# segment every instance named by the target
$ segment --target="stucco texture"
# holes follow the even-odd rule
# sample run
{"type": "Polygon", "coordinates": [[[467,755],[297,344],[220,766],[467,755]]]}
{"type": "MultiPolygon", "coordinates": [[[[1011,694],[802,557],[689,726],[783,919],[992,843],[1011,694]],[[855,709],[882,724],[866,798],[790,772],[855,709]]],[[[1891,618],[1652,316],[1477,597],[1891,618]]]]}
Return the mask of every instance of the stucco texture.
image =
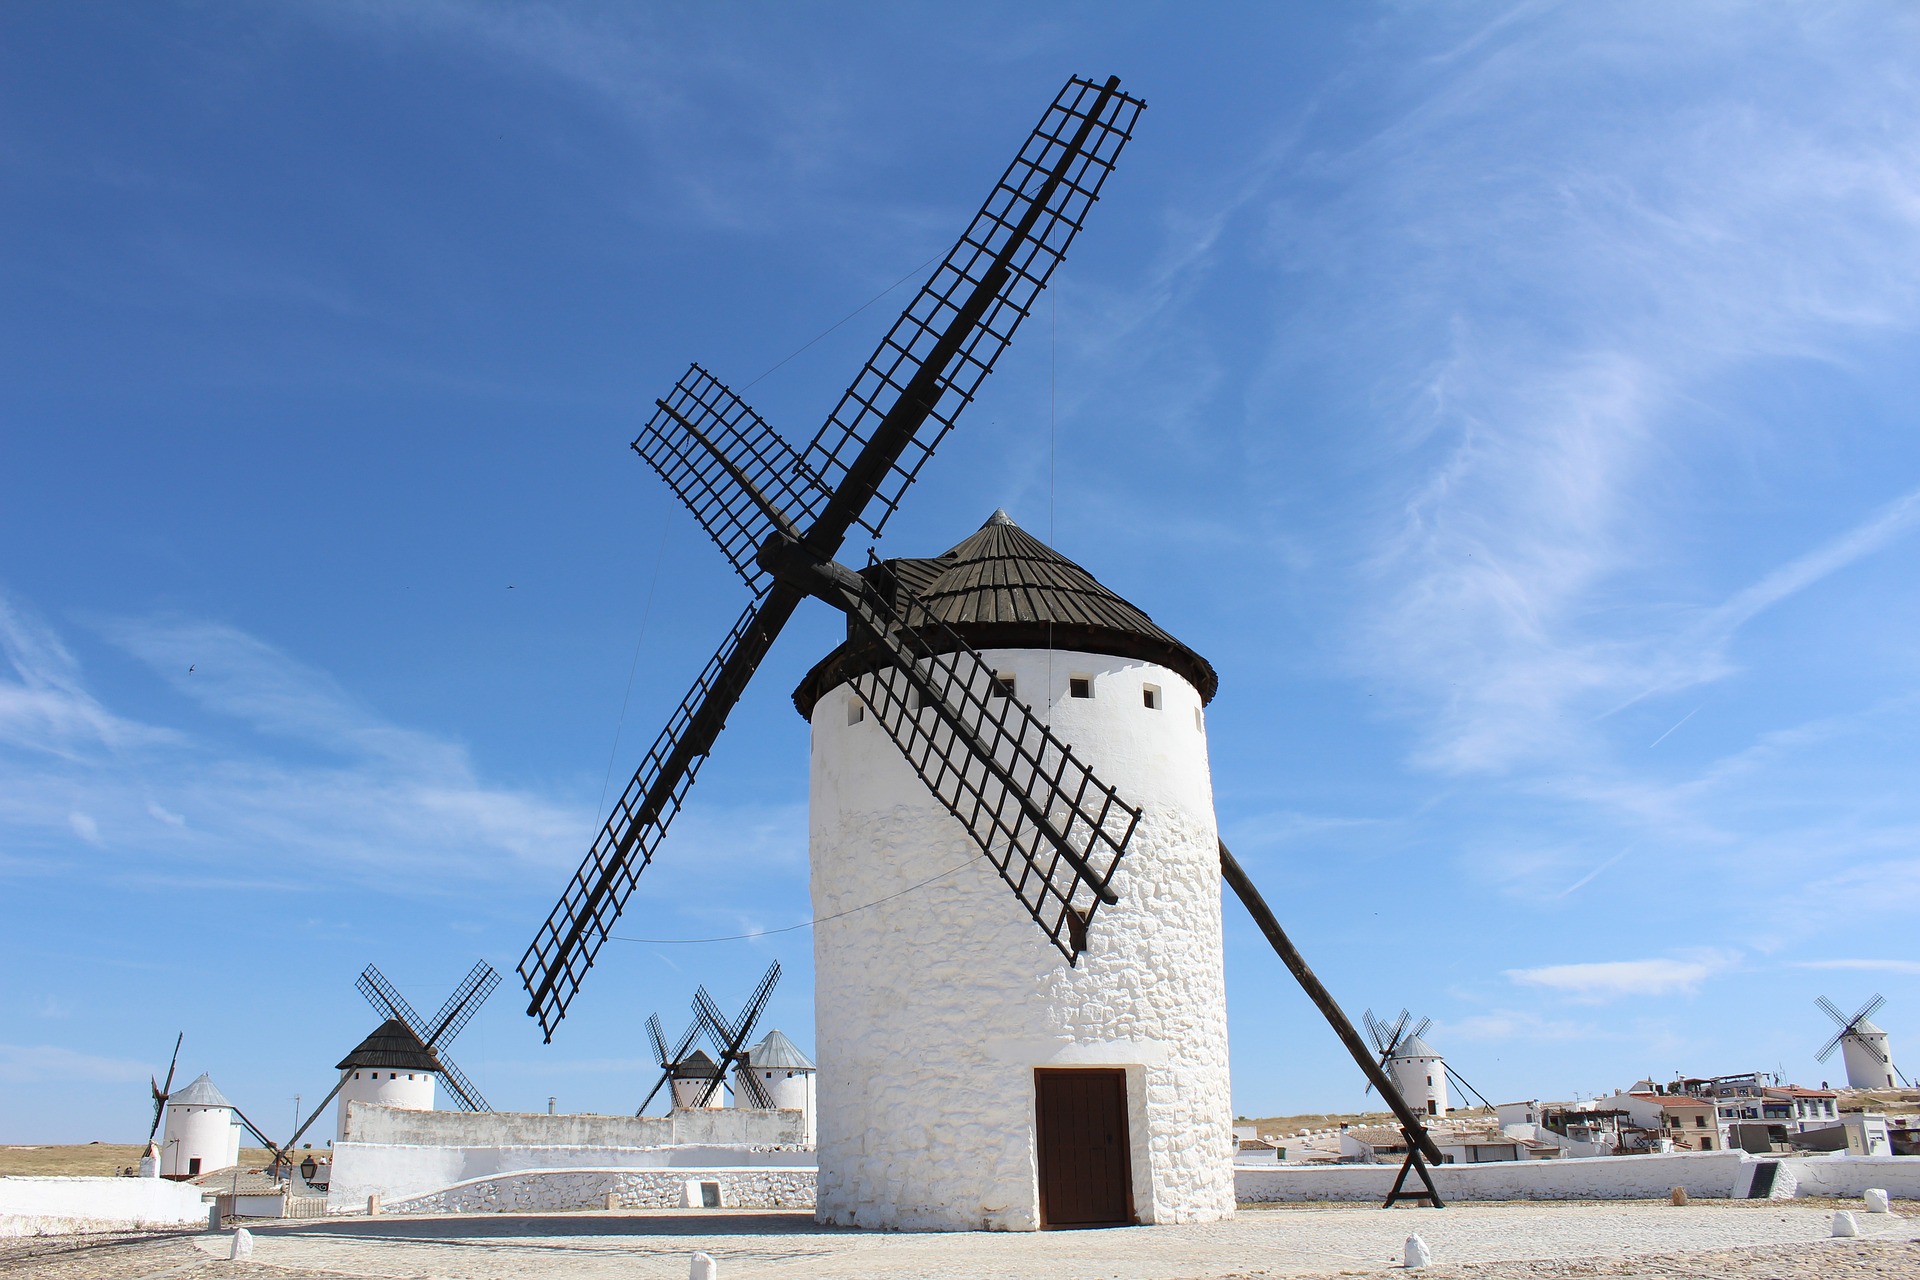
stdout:
{"type": "Polygon", "coordinates": [[[811,825],[819,1075],[819,1217],[822,1222],[878,1228],[1031,1230],[1041,1225],[1034,1132],[1034,1069],[1101,1065],[1127,1069],[1134,1209],[1142,1223],[1201,1222],[1232,1215],[1234,1201],[1217,839],[1199,694],[1180,676],[1155,664],[1069,651],[992,650],[988,665],[1015,676],[1017,692],[1085,760],[1145,813],[1113,883],[1120,901],[1098,911],[1077,968],[1068,966],[958,824],[927,791],[871,714],[849,725],[850,686],[833,689],[814,707],[811,825]],[[1068,698],[1068,680],[1091,675],[1094,698],[1068,698]],[[1160,689],[1160,707],[1144,706],[1143,685],[1160,689]]]}

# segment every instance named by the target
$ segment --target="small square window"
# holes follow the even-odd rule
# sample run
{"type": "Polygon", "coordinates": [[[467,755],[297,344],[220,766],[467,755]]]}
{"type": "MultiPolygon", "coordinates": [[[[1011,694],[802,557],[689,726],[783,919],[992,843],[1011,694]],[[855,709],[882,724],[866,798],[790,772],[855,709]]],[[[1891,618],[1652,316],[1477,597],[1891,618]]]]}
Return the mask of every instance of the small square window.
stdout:
{"type": "Polygon", "coordinates": [[[1013,673],[1007,672],[999,672],[994,675],[992,692],[997,696],[1007,698],[1013,698],[1016,694],[1016,679],[1013,673]]]}
{"type": "Polygon", "coordinates": [[[1071,698],[1088,699],[1093,698],[1092,677],[1084,675],[1072,675],[1069,680],[1069,693],[1071,698]]]}
{"type": "Polygon", "coordinates": [[[865,716],[865,704],[863,699],[856,695],[849,698],[847,706],[847,724],[851,726],[862,722],[865,716]]]}
{"type": "Polygon", "coordinates": [[[1161,709],[1161,691],[1159,686],[1149,684],[1143,686],[1143,703],[1146,708],[1156,710],[1161,709]]]}

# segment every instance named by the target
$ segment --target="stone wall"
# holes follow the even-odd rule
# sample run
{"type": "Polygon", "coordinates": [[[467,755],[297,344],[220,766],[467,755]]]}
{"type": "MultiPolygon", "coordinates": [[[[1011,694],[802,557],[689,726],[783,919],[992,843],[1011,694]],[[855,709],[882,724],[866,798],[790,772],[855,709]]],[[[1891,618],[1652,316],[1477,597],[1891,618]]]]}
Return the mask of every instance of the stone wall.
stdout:
{"type": "Polygon", "coordinates": [[[584,1169],[664,1169],[724,1167],[811,1168],[815,1162],[812,1148],[788,1146],[730,1146],[715,1144],[629,1148],[598,1146],[493,1146],[472,1147],[347,1143],[335,1144],[328,1195],[330,1212],[351,1211],[364,1205],[368,1194],[378,1194],[387,1203],[440,1190],[456,1184],[529,1170],[584,1169]]]}
{"type": "MultiPolygon", "coordinates": [[[[1751,1177],[1744,1165],[1753,1159],[1741,1151],[1576,1159],[1554,1159],[1439,1166],[1431,1171],[1442,1199],[1479,1200],[1578,1199],[1663,1199],[1674,1186],[1682,1186],[1695,1198],[1729,1198],[1743,1191],[1751,1177]]],[[[1400,1169],[1397,1162],[1372,1165],[1241,1167],[1235,1169],[1237,1197],[1243,1203],[1326,1200],[1337,1201],[1379,1201],[1385,1197],[1400,1169]]]]}
{"type": "Polygon", "coordinates": [[[350,1104],[347,1122],[349,1140],[355,1143],[453,1147],[596,1147],[639,1148],[697,1144],[767,1146],[804,1144],[807,1140],[804,1114],[796,1110],[770,1111],[728,1108],[677,1110],[667,1117],[411,1110],[355,1101],[350,1104]]]}
{"type": "Polygon", "coordinates": [[[1895,1199],[1920,1200],[1920,1157],[1882,1156],[1869,1157],[1841,1153],[1830,1156],[1781,1160],[1781,1174],[1792,1173],[1797,1195],[1845,1198],[1857,1198],[1870,1188],[1884,1189],[1895,1199]]]}
{"type": "Polygon", "coordinates": [[[613,1194],[615,1209],[679,1208],[688,1181],[718,1182],[723,1208],[812,1209],[815,1197],[815,1171],[811,1168],[677,1168],[670,1170],[606,1169],[529,1170],[469,1181],[389,1205],[386,1211],[403,1214],[426,1213],[546,1212],[606,1208],[608,1193],[613,1194]]]}
{"type": "Polygon", "coordinates": [[[154,1178],[90,1177],[36,1177],[0,1176],[0,1237],[136,1230],[206,1223],[207,1211],[200,1187],[154,1178]]]}

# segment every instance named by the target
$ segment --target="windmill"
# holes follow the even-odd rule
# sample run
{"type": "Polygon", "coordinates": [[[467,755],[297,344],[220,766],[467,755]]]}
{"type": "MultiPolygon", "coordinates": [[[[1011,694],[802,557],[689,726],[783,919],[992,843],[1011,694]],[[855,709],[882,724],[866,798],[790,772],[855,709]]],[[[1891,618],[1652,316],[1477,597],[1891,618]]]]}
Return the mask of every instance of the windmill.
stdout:
{"type": "Polygon", "coordinates": [[[700,1022],[719,1051],[718,1070],[697,1105],[706,1106],[730,1069],[734,1072],[736,1099],[744,1097],[748,1107],[770,1111],[774,1104],[761,1082],[747,1066],[746,1047],[750,1044],[752,1032],[781,975],[781,967],[777,959],[769,966],[737,1018],[728,1020],[703,984],[697,989],[694,1004],[700,1022]]]}
{"type": "MultiPolygon", "coordinates": [[[[676,1080],[689,1061],[695,1043],[701,1036],[704,1024],[697,1014],[671,1052],[668,1048],[663,1029],[657,1014],[651,1014],[645,1024],[662,1073],[636,1111],[635,1116],[643,1116],[660,1089],[669,1086],[676,1080]]],[[[669,1089],[669,1108],[679,1105],[680,1099],[669,1089]]]]}
{"type": "Polygon", "coordinates": [[[1815,1002],[1839,1028],[1816,1055],[1816,1060],[1824,1062],[1838,1049],[1842,1050],[1850,1087],[1857,1089],[1895,1089],[1900,1075],[1892,1060],[1887,1033],[1869,1020],[1885,1003],[1884,997],[1877,993],[1849,1018],[1839,1007],[1823,995],[1815,1002]]]}
{"type": "MultiPolygon", "coordinates": [[[[689,508],[754,596],[654,743],[518,966],[534,1017],[550,1041],[751,678],[803,600],[817,597],[842,612],[862,664],[831,701],[853,727],[870,713],[891,753],[875,769],[903,770],[945,826],[916,832],[942,842],[955,830],[1002,885],[981,928],[954,941],[964,950],[994,932],[989,962],[1031,964],[1032,949],[997,933],[1022,910],[1071,972],[1130,947],[1144,915],[1100,937],[1097,918],[1119,906],[1124,859],[1155,796],[1148,778],[1138,801],[1124,797],[1017,694],[1014,681],[920,595],[931,580],[873,560],[859,573],[834,559],[857,526],[875,540],[1011,340],[1085,220],[1145,104],[1121,92],[1117,76],[1101,83],[1074,77],[1056,97],[957,244],[889,331],[809,444],[795,449],[722,381],[695,363],[663,399],[632,446],[689,508]]],[[[1438,1150],[1290,943],[1214,831],[1210,787],[1191,788],[1189,770],[1179,778],[1181,803],[1202,814],[1197,824],[1151,831],[1150,844],[1170,838],[1204,878],[1181,885],[1195,906],[1180,927],[1194,934],[1209,1042],[1188,1038],[1179,1068],[1205,1077],[1197,1123],[1227,1143],[1223,989],[1214,979],[1219,949],[1216,874],[1224,875],[1408,1129],[1411,1158],[1437,1204],[1420,1155],[1438,1163],[1438,1150]]],[[[1134,707],[1158,712],[1174,694],[1202,733],[1201,707],[1217,683],[1210,666],[1109,592],[1084,634],[1120,646],[1091,650],[1095,658],[1166,658],[1132,694],[1134,707]]],[[[870,1176],[866,1163],[900,1151],[858,1153],[827,1129],[827,1090],[859,1087],[827,1069],[829,1054],[864,1048],[838,1042],[820,1028],[822,1220],[842,1220],[825,1199],[870,1176]]],[[[1045,1190],[1026,1207],[979,1212],[927,1191],[923,1224],[1026,1227],[1121,1220],[1049,1217],[1045,1190]]],[[[1231,1180],[1168,1168],[1168,1177],[1188,1179],[1192,1201],[1148,1197],[1156,1212],[1214,1218],[1232,1212],[1231,1180]]],[[[910,981],[916,966],[891,956],[887,965],[848,975],[874,1019],[904,1007],[881,983],[910,981]]],[[[1038,1064],[1020,1088],[1064,1099],[1077,1088],[1124,1100],[1112,1078],[1040,1077],[1038,1064]]],[[[890,1212],[923,1190],[898,1177],[889,1185],[894,1204],[844,1210],[845,1222],[913,1226],[890,1212]]],[[[1088,991],[1111,977],[1082,973],[1082,980],[1046,977],[1055,998],[1095,1009],[1088,991]]],[[[1058,556],[1046,566],[1061,599],[1097,582],[1058,556]]],[[[913,892],[962,870],[957,866],[893,893],[896,914],[916,909],[913,892]]],[[[999,512],[979,534],[994,546],[1017,541],[999,512]]],[[[1148,1120],[1199,1142],[1193,1123],[1154,1110],[1148,1120]]],[[[1104,671],[1071,676],[1073,698],[1089,700],[1104,671]]],[[[1110,1154],[1128,1140],[1122,1106],[1104,1140],[1110,1154]]],[[[816,960],[849,935],[837,929],[816,931],[816,960]]],[[[1090,1212],[1135,1212],[1124,1188],[1090,1212]]],[[[843,993],[821,976],[815,998],[824,1014],[843,993]]],[[[1006,1106],[1033,1128],[1034,1104],[1013,1098],[1006,1106]]],[[[942,1154],[929,1148],[915,1156],[934,1178],[942,1154]]],[[[906,1091],[873,1090],[877,1105],[897,1106],[906,1091]]],[[[959,1035],[952,1046],[962,1056],[979,1048],[959,1035]]],[[[1205,761],[1184,738],[1181,756],[1205,761]]]]}
{"type": "Polygon", "coordinates": [[[340,1097],[336,1138],[345,1140],[348,1106],[353,1100],[429,1111],[434,1108],[434,1078],[439,1075],[464,1110],[491,1110],[467,1076],[446,1056],[445,1049],[471,1019],[501,980],[493,967],[482,959],[464,977],[430,1022],[423,1019],[374,965],[369,964],[354,985],[385,1020],[335,1067],[341,1076],[283,1146],[261,1138],[279,1164],[335,1098],[340,1097]]]}
{"type": "Polygon", "coordinates": [[[180,1049],[184,1038],[184,1031],[178,1034],[164,1085],[158,1083],[150,1076],[150,1084],[153,1106],[153,1116],[146,1145],[150,1156],[160,1127],[163,1112],[171,1091],[180,1049]]]}

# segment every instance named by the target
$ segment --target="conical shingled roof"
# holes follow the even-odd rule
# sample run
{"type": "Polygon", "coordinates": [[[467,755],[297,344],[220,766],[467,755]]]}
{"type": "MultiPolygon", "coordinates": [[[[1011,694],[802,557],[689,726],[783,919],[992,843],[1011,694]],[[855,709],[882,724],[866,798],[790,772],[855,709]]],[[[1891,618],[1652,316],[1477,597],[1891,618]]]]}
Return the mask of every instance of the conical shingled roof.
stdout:
{"type": "Polygon", "coordinates": [[[413,1030],[398,1018],[389,1018],[369,1035],[336,1066],[341,1070],[364,1068],[388,1068],[415,1071],[438,1072],[441,1067],[413,1030]]]}
{"type": "MultiPolygon", "coordinates": [[[[1152,622],[1146,613],[1099,583],[1090,573],[1020,528],[1003,510],[997,510],[978,531],[939,557],[887,560],[862,572],[900,609],[903,590],[917,596],[933,616],[954,629],[975,648],[1076,650],[1153,661],[1182,674],[1208,703],[1218,690],[1218,675],[1205,659],[1152,622]]],[[[797,709],[807,718],[823,692],[879,664],[879,655],[856,635],[849,622],[849,639],[810,671],[793,696],[797,709]]]]}
{"type": "Polygon", "coordinates": [[[783,1033],[775,1029],[768,1032],[764,1039],[750,1048],[747,1053],[748,1064],[751,1068],[815,1071],[815,1064],[783,1033]]]}
{"type": "Polygon", "coordinates": [[[672,1068],[672,1074],[674,1079],[712,1079],[720,1074],[719,1065],[704,1050],[696,1049],[693,1053],[683,1059],[672,1068]]]}
{"type": "Polygon", "coordinates": [[[182,1089],[169,1094],[166,1101],[168,1106],[203,1106],[232,1108],[232,1104],[211,1080],[209,1073],[204,1073],[182,1089]]]}

